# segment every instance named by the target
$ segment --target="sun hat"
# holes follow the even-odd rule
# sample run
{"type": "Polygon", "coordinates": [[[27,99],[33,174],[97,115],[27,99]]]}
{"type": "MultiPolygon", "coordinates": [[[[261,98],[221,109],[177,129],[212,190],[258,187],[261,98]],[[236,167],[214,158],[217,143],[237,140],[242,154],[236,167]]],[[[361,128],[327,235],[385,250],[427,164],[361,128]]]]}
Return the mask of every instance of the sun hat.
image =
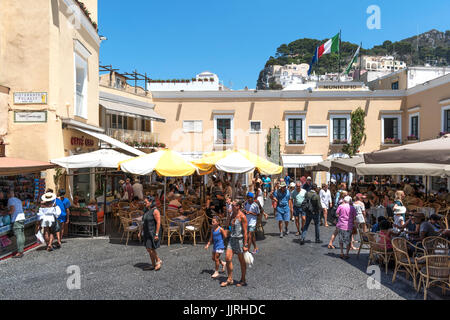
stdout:
{"type": "Polygon", "coordinates": [[[295,187],[297,185],[293,182],[291,182],[289,186],[291,187],[295,187]]]}
{"type": "Polygon", "coordinates": [[[280,187],[286,187],[286,182],[285,181],[281,181],[280,183],[280,187]]]}
{"type": "Polygon", "coordinates": [[[53,201],[57,198],[56,194],[48,192],[48,193],[43,194],[41,198],[42,202],[49,202],[53,201]]]}
{"type": "Polygon", "coordinates": [[[344,199],[344,202],[349,203],[353,200],[352,199],[350,196],[346,196],[344,199]]]}

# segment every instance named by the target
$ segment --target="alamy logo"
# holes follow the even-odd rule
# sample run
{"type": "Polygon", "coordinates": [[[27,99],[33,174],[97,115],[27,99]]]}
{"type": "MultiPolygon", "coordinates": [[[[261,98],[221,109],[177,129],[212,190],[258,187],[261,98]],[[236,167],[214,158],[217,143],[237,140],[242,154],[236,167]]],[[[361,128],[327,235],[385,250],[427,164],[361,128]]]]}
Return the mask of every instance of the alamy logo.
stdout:
{"type": "Polygon", "coordinates": [[[70,290],[80,290],[81,288],[81,276],[80,267],[75,265],[74,265],[67,267],[66,273],[70,275],[67,280],[66,285],[69,291],[70,290]]]}
{"type": "Polygon", "coordinates": [[[375,5],[370,5],[367,9],[366,13],[370,15],[367,20],[367,28],[370,30],[379,29],[377,30],[381,29],[381,10],[379,6],[375,5]]]}
{"type": "Polygon", "coordinates": [[[376,289],[377,290],[381,289],[381,271],[378,265],[372,265],[368,267],[366,272],[369,276],[367,280],[367,288],[370,290],[376,289]]]}

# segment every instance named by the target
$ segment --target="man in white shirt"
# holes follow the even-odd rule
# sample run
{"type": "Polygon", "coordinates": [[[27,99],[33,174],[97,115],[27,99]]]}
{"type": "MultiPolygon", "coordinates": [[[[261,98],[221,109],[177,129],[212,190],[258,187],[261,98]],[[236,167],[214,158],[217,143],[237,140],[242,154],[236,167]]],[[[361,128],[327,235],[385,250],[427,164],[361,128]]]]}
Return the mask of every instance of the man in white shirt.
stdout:
{"type": "Polygon", "coordinates": [[[323,208],[323,214],[325,227],[329,226],[327,221],[328,211],[332,206],[332,200],[331,193],[329,189],[327,184],[323,184],[319,194],[320,199],[322,208],[323,208]]]}
{"type": "Polygon", "coordinates": [[[13,231],[16,237],[17,247],[18,249],[16,255],[13,256],[13,258],[22,258],[23,256],[25,241],[24,229],[25,223],[25,215],[23,211],[22,202],[20,199],[16,198],[13,190],[10,190],[8,194],[8,202],[7,206],[9,210],[9,214],[11,215],[11,222],[13,226],[13,231]]]}

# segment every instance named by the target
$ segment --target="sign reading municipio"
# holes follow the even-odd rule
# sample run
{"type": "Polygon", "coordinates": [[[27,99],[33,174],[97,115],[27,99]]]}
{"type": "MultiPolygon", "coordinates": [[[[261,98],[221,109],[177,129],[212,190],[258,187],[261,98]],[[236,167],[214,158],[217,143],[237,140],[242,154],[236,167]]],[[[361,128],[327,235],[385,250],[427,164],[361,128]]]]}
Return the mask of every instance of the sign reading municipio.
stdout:
{"type": "Polygon", "coordinates": [[[15,93],[14,94],[14,104],[47,104],[47,92],[17,92],[15,93]]]}
{"type": "Polygon", "coordinates": [[[14,122],[19,123],[43,123],[47,122],[47,111],[15,111],[14,114],[14,122]]]}

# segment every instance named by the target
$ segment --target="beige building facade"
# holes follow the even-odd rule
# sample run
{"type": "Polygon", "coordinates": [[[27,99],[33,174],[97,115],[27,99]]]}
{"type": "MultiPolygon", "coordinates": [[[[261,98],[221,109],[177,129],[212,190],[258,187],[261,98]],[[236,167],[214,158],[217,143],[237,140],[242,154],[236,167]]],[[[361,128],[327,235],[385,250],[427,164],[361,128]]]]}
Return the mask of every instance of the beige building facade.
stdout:
{"type": "MultiPolygon", "coordinates": [[[[90,13],[90,19],[76,0],[1,0],[0,6],[0,85],[9,87],[8,99],[0,99],[2,115],[7,115],[7,121],[0,121],[0,132],[6,144],[6,156],[34,160],[46,161],[57,158],[98,149],[98,141],[94,138],[76,129],[81,128],[102,132],[99,123],[99,82],[98,73],[100,41],[96,28],[97,14],[97,0],[87,0],[83,1],[90,13]]],[[[47,185],[54,188],[53,177],[54,171],[50,170],[47,174],[47,185]]]]}
{"type": "Polygon", "coordinates": [[[173,149],[190,155],[199,156],[203,153],[226,149],[247,149],[260,155],[267,156],[267,137],[271,128],[279,128],[280,156],[281,163],[288,167],[302,168],[322,160],[339,156],[345,143],[351,141],[351,113],[359,108],[365,111],[366,140],[360,148],[360,153],[366,153],[399,145],[438,137],[441,131],[450,131],[450,76],[445,76],[407,90],[381,90],[371,91],[346,84],[341,86],[323,87],[318,90],[302,91],[250,91],[212,92],[152,92],[155,111],[167,120],[163,127],[155,126],[155,130],[160,133],[160,139],[173,149]]]}

